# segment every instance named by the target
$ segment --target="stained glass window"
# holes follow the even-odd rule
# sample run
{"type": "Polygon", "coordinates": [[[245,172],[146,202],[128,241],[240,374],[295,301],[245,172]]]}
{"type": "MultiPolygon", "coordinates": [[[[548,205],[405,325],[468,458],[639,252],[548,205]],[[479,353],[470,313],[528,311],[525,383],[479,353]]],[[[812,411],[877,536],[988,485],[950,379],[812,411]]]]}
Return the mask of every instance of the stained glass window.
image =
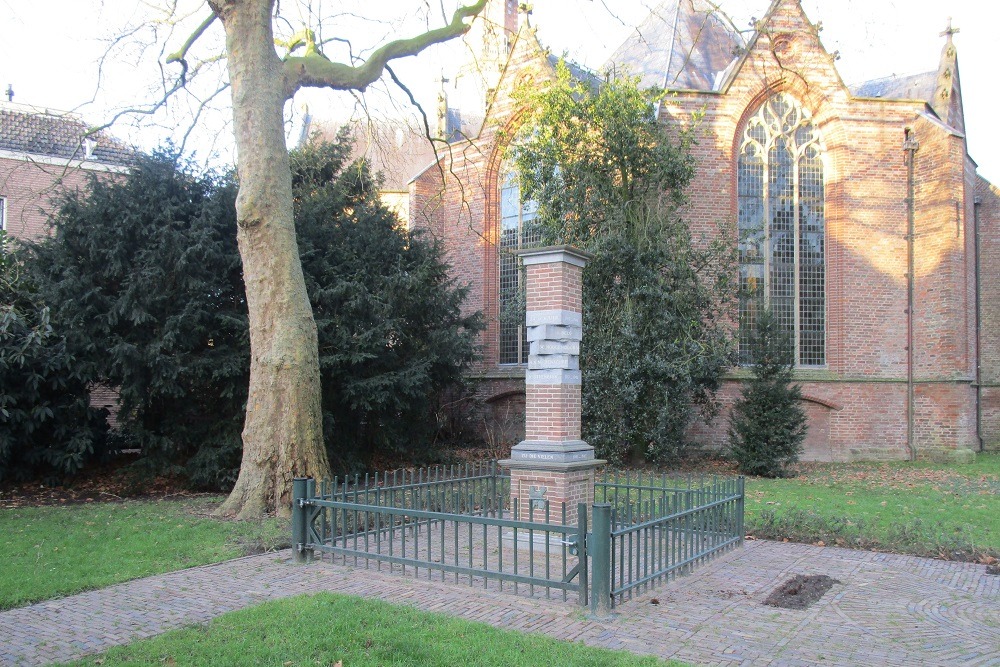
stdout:
{"type": "Polygon", "coordinates": [[[779,93],[767,99],[750,119],[743,133],[738,162],[738,211],[741,297],[739,310],[740,326],[740,362],[749,363],[749,336],[759,310],[768,305],[780,325],[794,340],[795,362],[801,366],[825,366],[825,325],[826,321],[825,266],[824,174],[819,134],[807,113],[795,98],[785,93],[779,93]]]}
{"type": "Polygon", "coordinates": [[[525,322],[524,271],[520,260],[512,251],[539,243],[540,232],[530,224],[536,219],[538,206],[535,201],[522,201],[516,172],[507,171],[501,179],[500,187],[499,272],[499,364],[526,364],[528,357],[525,322]]]}

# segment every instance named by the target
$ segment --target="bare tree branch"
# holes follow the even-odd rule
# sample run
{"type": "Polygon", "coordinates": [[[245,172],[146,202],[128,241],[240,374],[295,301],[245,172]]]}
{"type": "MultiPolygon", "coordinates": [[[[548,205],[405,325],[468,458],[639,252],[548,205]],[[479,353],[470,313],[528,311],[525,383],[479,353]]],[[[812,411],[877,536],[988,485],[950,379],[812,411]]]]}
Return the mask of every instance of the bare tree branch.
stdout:
{"type": "Polygon", "coordinates": [[[199,120],[204,110],[211,101],[220,94],[229,89],[230,85],[226,83],[202,101],[201,101],[194,115],[192,120],[184,134],[179,147],[180,151],[184,151],[189,137],[194,129],[196,128],[199,120]]]}
{"type": "Polygon", "coordinates": [[[391,41],[378,48],[364,63],[354,66],[333,62],[326,58],[318,49],[303,56],[289,56],[284,60],[286,98],[291,98],[298,89],[304,87],[319,87],[340,90],[354,89],[362,91],[381,77],[386,65],[390,60],[415,55],[432,45],[443,42],[466,33],[470,27],[464,19],[477,15],[485,7],[487,0],[478,0],[474,5],[459,7],[453,15],[451,23],[412,38],[391,41]]]}
{"type": "Polygon", "coordinates": [[[179,49],[166,58],[166,63],[169,64],[176,62],[180,63],[182,67],[180,78],[180,87],[185,86],[188,67],[186,59],[187,52],[191,47],[201,36],[216,19],[217,15],[214,12],[197,27],[179,49]]]}

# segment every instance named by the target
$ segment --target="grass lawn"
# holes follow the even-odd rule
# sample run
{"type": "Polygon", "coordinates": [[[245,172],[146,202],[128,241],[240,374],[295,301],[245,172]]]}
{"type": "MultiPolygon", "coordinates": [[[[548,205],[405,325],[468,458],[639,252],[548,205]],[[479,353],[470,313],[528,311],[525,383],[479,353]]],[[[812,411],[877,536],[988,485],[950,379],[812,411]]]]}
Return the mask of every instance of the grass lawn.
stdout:
{"type": "Polygon", "coordinates": [[[746,524],[748,533],[760,537],[874,549],[952,559],[991,561],[1000,556],[1000,454],[980,454],[974,464],[892,463],[811,464],[802,466],[800,474],[794,478],[773,480],[750,477],[746,483],[746,524]]]}
{"type": "Polygon", "coordinates": [[[670,665],[682,667],[680,662],[665,663],[653,658],[636,656],[626,652],[591,648],[538,635],[524,634],[377,601],[325,593],[279,600],[221,616],[204,626],[180,630],[112,650],[97,659],[92,656],[71,665],[181,665],[200,666],[252,665],[346,667],[410,666],[419,667],[474,665],[478,667],[555,666],[611,666],[670,665]]]}
{"type": "Polygon", "coordinates": [[[106,586],[132,579],[224,560],[275,547],[288,542],[289,530],[285,522],[271,519],[260,522],[240,522],[219,520],[207,516],[222,500],[217,497],[198,497],[179,500],[151,500],[0,509],[0,609],[6,609],[42,600],[106,586]]]}

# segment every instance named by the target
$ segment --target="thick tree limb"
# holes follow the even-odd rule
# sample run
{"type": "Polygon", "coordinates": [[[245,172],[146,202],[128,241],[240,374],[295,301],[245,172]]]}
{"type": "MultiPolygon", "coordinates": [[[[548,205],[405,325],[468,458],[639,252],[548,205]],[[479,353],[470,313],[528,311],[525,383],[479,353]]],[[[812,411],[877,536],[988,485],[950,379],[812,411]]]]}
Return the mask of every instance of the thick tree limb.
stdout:
{"type": "Polygon", "coordinates": [[[391,41],[378,48],[362,65],[354,66],[332,62],[317,50],[302,56],[288,56],[284,61],[286,98],[291,98],[298,89],[304,87],[320,87],[341,90],[363,90],[381,77],[387,63],[394,59],[416,55],[431,45],[443,42],[464,34],[470,27],[464,19],[476,16],[485,6],[487,0],[477,0],[475,4],[458,7],[448,25],[421,34],[411,38],[391,41]]]}

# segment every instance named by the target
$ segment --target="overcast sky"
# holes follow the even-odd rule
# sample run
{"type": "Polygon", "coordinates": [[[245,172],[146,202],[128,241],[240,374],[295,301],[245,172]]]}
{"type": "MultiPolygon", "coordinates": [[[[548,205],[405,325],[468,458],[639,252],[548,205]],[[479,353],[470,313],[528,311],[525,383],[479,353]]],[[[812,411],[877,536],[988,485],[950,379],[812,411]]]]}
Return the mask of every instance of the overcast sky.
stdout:
{"type": "MultiPolygon", "coordinates": [[[[0,90],[12,84],[16,102],[80,112],[90,124],[105,122],[118,108],[155,99],[162,49],[139,47],[142,41],[168,41],[167,51],[176,48],[186,36],[187,26],[171,34],[163,24],[137,34],[138,42],[117,50],[99,78],[101,55],[125,27],[145,21],[157,0],[0,0],[0,23],[5,37],[0,42],[0,90]]],[[[908,74],[936,69],[944,39],[939,36],[950,16],[960,32],[954,37],[958,50],[970,152],[987,178],[1000,183],[1000,134],[993,129],[1000,99],[995,83],[1000,2],[984,0],[802,0],[810,20],[824,24],[821,37],[827,49],[842,54],[836,65],[847,84],[894,74],[908,74]]],[[[656,3],[646,0],[535,0],[531,20],[544,44],[584,65],[597,68],[656,3]]],[[[374,46],[387,36],[405,34],[420,27],[414,8],[426,7],[426,0],[386,0],[368,4],[363,11],[354,0],[308,0],[312,6],[341,7],[347,13],[379,12],[375,21],[354,22],[349,28],[354,44],[374,46]],[[401,28],[398,17],[410,17],[401,28]]],[[[215,100],[222,103],[202,117],[202,129],[188,136],[187,148],[196,150],[200,159],[230,160],[231,143],[223,125],[229,117],[227,92],[215,100]]],[[[400,65],[397,72],[425,104],[432,104],[435,88],[434,79],[454,64],[454,55],[441,50],[400,65]]],[[[149,148],[170,135],[180,141],[175,118],[159,116],[151,122],[143,118],[142,127],[120,122],[114,131],[123,138],[149,148]]],[[[354,101],[344,93],[312,92],[304,98],[315,117],[341,117],[354,101]]],[[[721,0],[724,8],[740,26],[765,13],[769,0],[721,0]]],[[[189,1],[194,24],[207,12],[196,0],[189,1]]],[[[183,105],[192,109],[196,103],[189,98],[183,105]]],[[[397,101],[402,97],[395,91],[390,93],[397,101]]],[[[375,91],[372,103],[381,103],[375,91]]]]}

